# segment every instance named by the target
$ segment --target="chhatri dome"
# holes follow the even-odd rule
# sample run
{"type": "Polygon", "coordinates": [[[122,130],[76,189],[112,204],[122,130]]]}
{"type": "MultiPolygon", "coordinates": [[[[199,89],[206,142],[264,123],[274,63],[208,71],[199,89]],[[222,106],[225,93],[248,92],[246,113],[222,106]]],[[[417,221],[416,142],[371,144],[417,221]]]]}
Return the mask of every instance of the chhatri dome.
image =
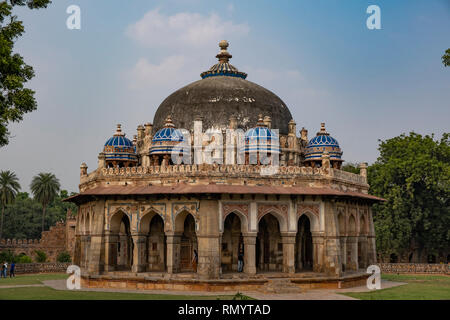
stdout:
{"type": "Polygon", "coordinates": [[[201,79],[186,86],[174,92],[162,102],[155,114],[153,123],[155,131],[164,127],[166,116],[170,114],[177,128],[183,128],[189,130],[193,129],[194,119],[202,118],[204,130],[212,127],[220,129],[227,129],[230,117],[235,117],[237,121],[237,127],[245,131],[256,126],[259,113],[272,118],[272,128],[279,129],[280,134],[288,134],[288,124],[292,116],[285,103],[276,95],[270,91],[250,81],[246,80],[247,74],[240,71],[228,62],[232,56],[227,50],[228,46],[228,41],[222,40],[219,44],[221,50],[216,56],[219,62],[201,74],[201,79]]]}
{"type": "Polygon", "coordinates": [[[125,137],[125,133],[122,132],[120,123],[119,125],[118,123],[116,131],[112,137],[108,139],[104,145],[103,151],[107,165],[113,166],[126,167],[130,166],[131,164],[135,165],[138,161],[134,144],[131,140],[125,137]]]}
{"type": "Polygon", "coordinates": [[[328,133],[325,128],[325,123],[321,123],[321,127],[319,131],[316,136],[309,141],[306,147],[305,156],[305,162],[310,163],[321,162],[323,157],[324,153],[328,153],[330,160],[334,167],[340,167],[341,162],[343,162],[342,157],[343,152],[342,151],[337,140],[328,133]]]}

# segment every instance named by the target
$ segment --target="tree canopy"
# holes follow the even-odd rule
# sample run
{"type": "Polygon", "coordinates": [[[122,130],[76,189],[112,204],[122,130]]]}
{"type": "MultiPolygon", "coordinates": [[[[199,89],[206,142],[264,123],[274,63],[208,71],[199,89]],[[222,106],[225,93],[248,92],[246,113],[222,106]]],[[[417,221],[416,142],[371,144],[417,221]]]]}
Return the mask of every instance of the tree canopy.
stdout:
{"type": "MultiPolygon", "coordinates": [[[[30,197],[28,193],[24,192],[17,193],[17,196],[15,202],[7,206],[5,212],[5,217],[3,238],[15,239],[39,239],[41,236],[41,225],[42,205],[36,200],[30,197]]],[[[70,209],[73,213],[77,213],[77,207],[73,203],[63,202],[62,200],[68,197],[69,193],[65,190],[62,190],[52,202],[48,206],[45,217],[45,229],[48,230],[50,226],[54,225],[59,221],[65,221],[67,212],[70,209]]],[[[69,194],[73,195],[74,193],[69,194]]]]}
{"type": "Polygon", "coordinates": [[[49,0],[11,0],[0,2],[0,147],[6,145],[9,141],[10,133],[7,126],[11,122],[18,122],[23,120],[23,115],[36,109],[37,105],[34,95],[35,91],[24,87],[24,84],[34,77],[34,72],[33,68],[25,63],[22,56],[13,51],[15,41],[25,32],[23,24],[13,12],[14,6],[27,6],[31,9],[35,9],[46,8],[51,1],[49,0]]]}
{"type": "Polygon", "coordinates": [[[13,203],[15,199],[17,194],[21,187],[18,180],[16,174],[8,170],[0,172],[0,203],[1,209],[0,234],[0,239],[2,239],[2,235],[4,218],[4,212],[7,205],[13,203]]]}
{"type": "Polygon", "coordinates": [[[60,183],[54,174],[50,173],[39,173],[38,175],[34,176],[30,185],[30,188],[33,194],[34,199],[40,202],[43,208],[42,213],[42,233],[44,230],[44,224],[46,209],[49,203],[51,203],[56,197],[60,189],[60,183]]]}
{"type": "Polygon", "coordinates": [[[379,147],[380,155],[378,159],[368,170],[368,178],[372,194],[385,198],[386,202],[374,206],[374,221],[377,240],[377,251],[385,255],[392,253],[403,254],[416,256],[421,254],[422,249],[429,253],[437,253],[450,245],[450,209],[449,205],[450,193],[450,135],[446,132],[440,140],[435,140],[433,136],[423,136],[413,132],[408,135],[403,134],[397,137],[381,142],[379,147]]]}
{"type": "Polygon", "coordinates": [[[445,67],[446,65],[446,67],[450,66],[450,48],[448,49],[447,49],[445,53],[442,57],[442,61],[445,67]]]}

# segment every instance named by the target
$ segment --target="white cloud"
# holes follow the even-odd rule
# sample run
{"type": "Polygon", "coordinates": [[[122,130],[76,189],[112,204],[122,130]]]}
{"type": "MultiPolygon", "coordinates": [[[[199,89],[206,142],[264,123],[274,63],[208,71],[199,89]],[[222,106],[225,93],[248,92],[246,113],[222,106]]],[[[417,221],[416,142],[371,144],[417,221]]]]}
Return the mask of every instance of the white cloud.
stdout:
{"type": "Polygon", "coordinates": [[[152,64],[145,58],[139,59],[133,68],[128,74],[129,85],[131,89],[140,90],[146,90],[150,88],[172,85],[175,79],[179,78],[182,69],[185,64],[185,58],[180,55],[167,56],[160,64],[152,64]]]}
{"type": "Polygon", "coordinates": [[[170,16],[162,14],[159,9],[155,9],[146,13],[143,18],[128,27],[127,32],[128,35],[142,45],[148,47],[160,47],[162,46],[183,48],[188,45],[197,47],[210,44],[231,35],[247,35],[250,29],[246,23],[240,24],[224,20],[216,14],[212,13],[206,16],[198,13],[181,12],[170,16]]]}

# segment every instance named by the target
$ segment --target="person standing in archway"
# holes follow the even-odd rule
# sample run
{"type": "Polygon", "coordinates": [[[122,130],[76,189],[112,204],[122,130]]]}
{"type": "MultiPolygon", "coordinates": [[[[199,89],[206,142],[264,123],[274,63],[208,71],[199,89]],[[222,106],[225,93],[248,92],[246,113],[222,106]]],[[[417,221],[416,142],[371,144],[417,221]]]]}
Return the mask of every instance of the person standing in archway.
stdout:
{"type": "Polygon", "coordinates": [[[238,272],[242,272],[243,271],[244,257],[243,252],[244,251],[240,250],[238,256],[238,272]]]}
{"type": "Polygon", "coordinates": [[[194,249],[193,254],[194,252],[192,262],[193,267],[193,271],[196,272],[197,272],[198,256],[197,250],[194,249]]]}

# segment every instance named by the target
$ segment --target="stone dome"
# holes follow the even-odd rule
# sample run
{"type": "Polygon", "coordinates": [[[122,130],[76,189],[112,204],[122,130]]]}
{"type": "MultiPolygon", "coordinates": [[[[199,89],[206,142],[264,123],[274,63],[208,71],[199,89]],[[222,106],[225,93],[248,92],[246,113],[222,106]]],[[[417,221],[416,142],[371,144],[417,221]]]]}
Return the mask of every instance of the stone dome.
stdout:
{"type": "Polygon", "coordinates": [[[271,117],[271,129],[278,129],[280,134],[288,134],[288,124],[292,116],[286,104],[275,94],[259,85],[245,79],[246,74],[238,71],[236,67],[230,65],[228,60],[232,57],[226,50],[229,44],[225,41],[220,41],[222,51],[216,56],[220,62],[201,74],[202,79],[192,83],[174,92],[162,102],[155,114],[153,124],[155,130],[159,130],[164,127],[165,120],[168,115],[172,116],[173,121],[177,128],[192,130],[194,121],[200,118],[203,122],[203,130],[210,128],[224,129],[229,128],[229,119],[234,116],[237,121],[237,127],[246,131],[251,128],[256,127],[259,114],[271,117]],[[223,64],[223,68],[219,65],[223,64]]]}

